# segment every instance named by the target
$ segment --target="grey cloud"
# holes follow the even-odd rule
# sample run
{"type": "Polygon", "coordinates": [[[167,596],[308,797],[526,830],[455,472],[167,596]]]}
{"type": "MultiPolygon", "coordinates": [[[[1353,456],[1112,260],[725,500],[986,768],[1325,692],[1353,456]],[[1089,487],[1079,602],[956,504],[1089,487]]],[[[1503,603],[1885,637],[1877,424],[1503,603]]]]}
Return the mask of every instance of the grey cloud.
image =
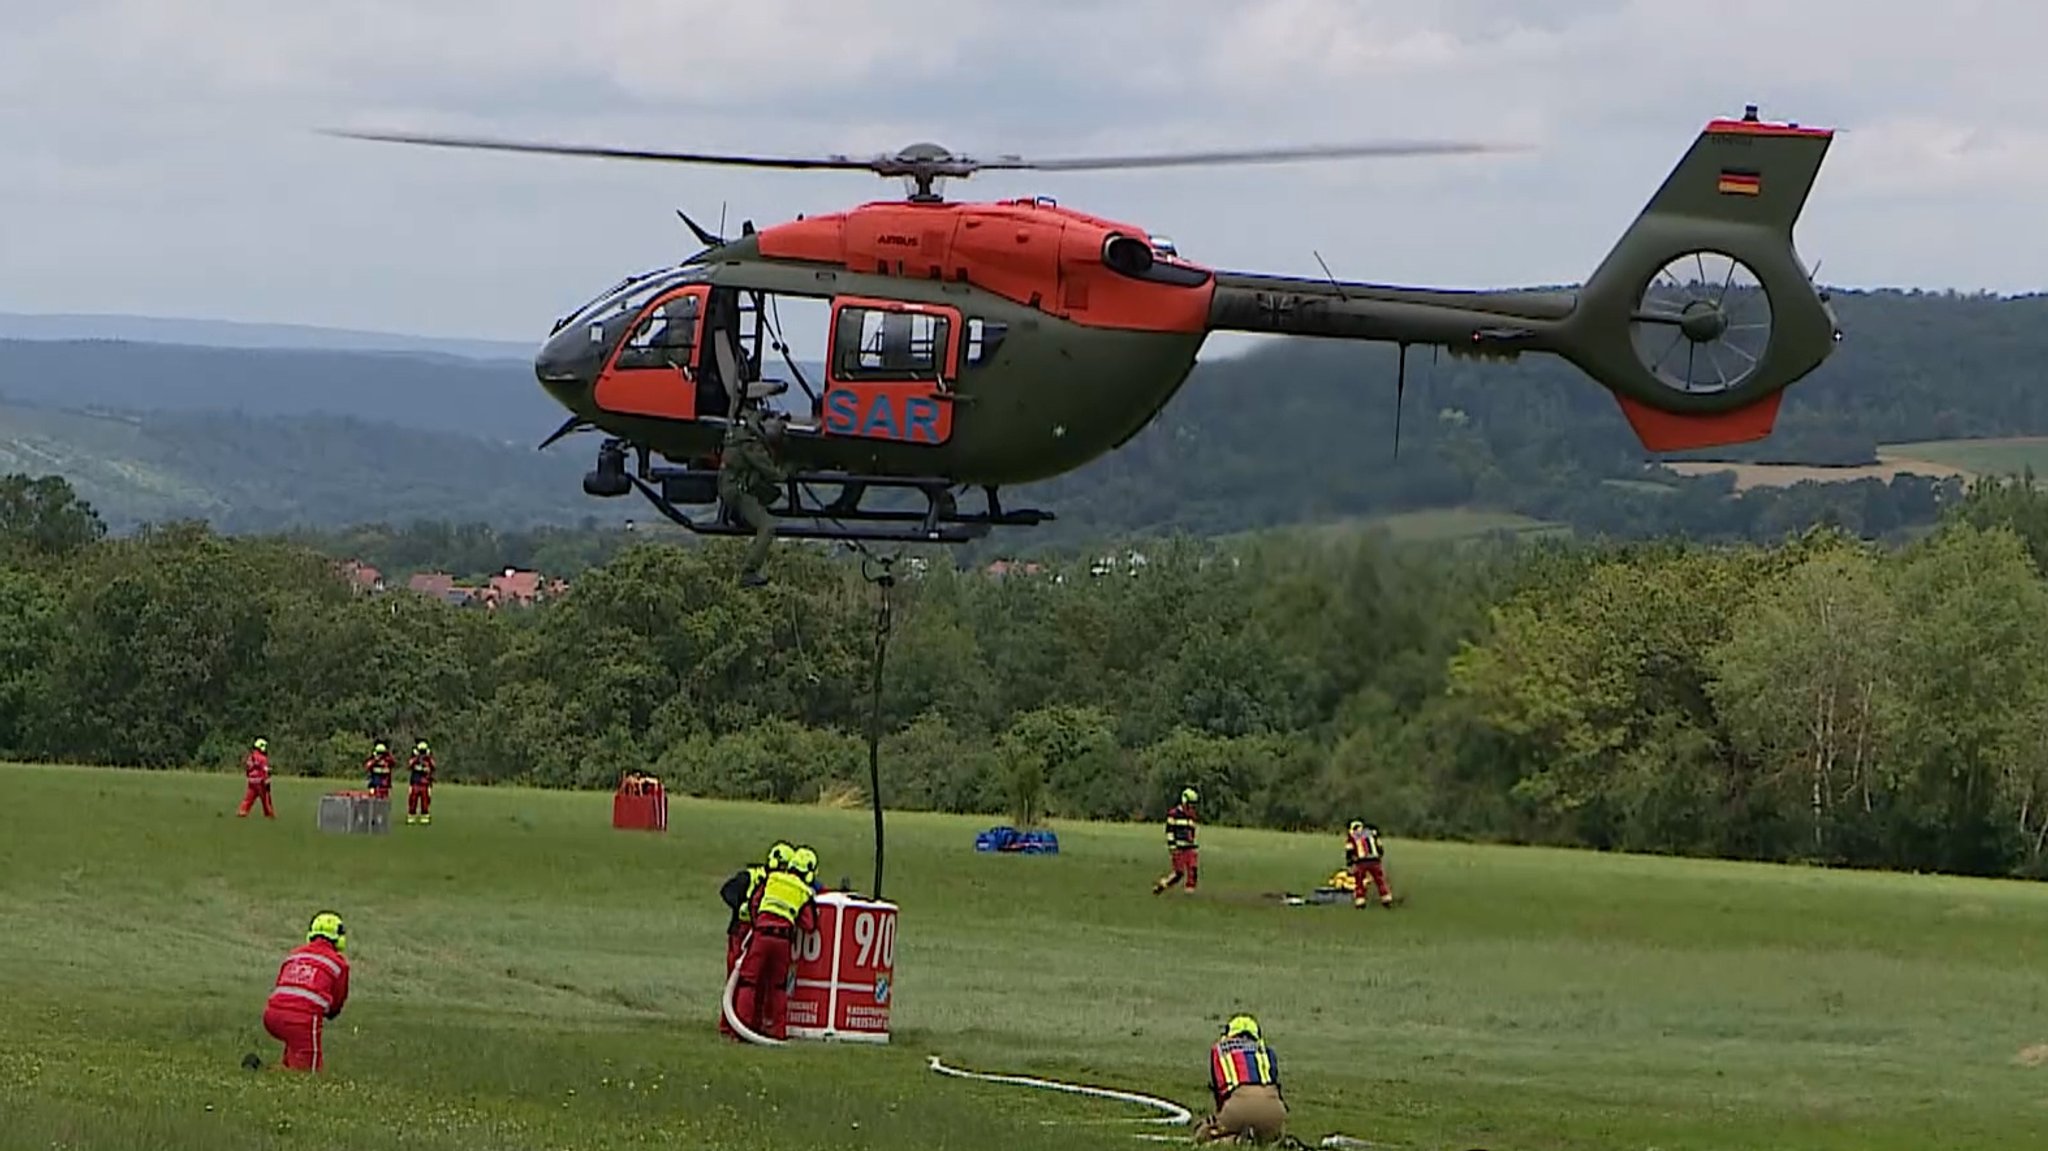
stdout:
{"type": "Polygon", "coordinates": [[[982,177],[950,189],[963,197],[1041,193],[1174,234],[1188,252],[1217,264],[1316,274],[1315,247],[1344,275],[1472,286],[1575,278],[1591,268],[1706,120],[1757,100],[1766,114],[1844,126],[1800,236],[1843,281],[2031,288],[2048,265],[2048,231],[2029,221],[2048,184],[2048,92],[2031,82],[2048,8],[2030,0],[1923,5],[1894,0],[1723,0],[1705,11],[1660,0],[1457,0],[1404,6],[1309,0],[1036,0],[1028,8],[985,0],[562,4],[557,0],[384,0],[284,6],[271,0],[71,0],[10,13],[1,48],[0,309],[180,312],[528,340],[575,300],[633,270],[689,250],[669,208],[715,217],[721,202],[764,223],[897,194],[896,185],[858,176],[798,176],[401,149],[311,135],[325,125],[410,127],[628,144],[774,152],[881,151],[926,138],[969,152],[1071,153],[1408,136],[1503,138],[1542,145],[1526,156],[1216,171],[982,177]]]}

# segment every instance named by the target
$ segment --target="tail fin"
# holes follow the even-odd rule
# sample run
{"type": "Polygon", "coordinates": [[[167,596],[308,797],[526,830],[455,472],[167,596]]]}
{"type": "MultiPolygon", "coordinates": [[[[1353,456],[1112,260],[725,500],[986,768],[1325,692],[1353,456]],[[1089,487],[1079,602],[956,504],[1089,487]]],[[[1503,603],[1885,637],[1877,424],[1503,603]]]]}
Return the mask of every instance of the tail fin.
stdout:
{"type": "Polygon", "coordinates": [[[1615,393],[1641,442],[1653,452],[1712,447],[1763,439],[1771,432],[1783,390],[1823,362],[1841,336],[1834,317],[1794,250],[1792,233],[1831,142],[1833,130],[1759,121],[1752,106],[1742,119],[1711,121],[1584,287],[1571,316],[1557,331],[1558,350],[1615,393]]]}

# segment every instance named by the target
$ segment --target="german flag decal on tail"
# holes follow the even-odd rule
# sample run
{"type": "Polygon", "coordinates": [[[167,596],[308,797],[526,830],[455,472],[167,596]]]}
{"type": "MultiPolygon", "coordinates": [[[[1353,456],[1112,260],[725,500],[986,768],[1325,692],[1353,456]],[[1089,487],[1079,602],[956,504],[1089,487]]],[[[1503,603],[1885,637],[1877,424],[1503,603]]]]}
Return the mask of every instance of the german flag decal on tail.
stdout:
{"type": "Polygon", "coordinates": [[[1756,196],[1761,191],[1760,174],[1749,170],[1723,169],[1719,174],[1718,191],[1723,194],[1756,196]]]}

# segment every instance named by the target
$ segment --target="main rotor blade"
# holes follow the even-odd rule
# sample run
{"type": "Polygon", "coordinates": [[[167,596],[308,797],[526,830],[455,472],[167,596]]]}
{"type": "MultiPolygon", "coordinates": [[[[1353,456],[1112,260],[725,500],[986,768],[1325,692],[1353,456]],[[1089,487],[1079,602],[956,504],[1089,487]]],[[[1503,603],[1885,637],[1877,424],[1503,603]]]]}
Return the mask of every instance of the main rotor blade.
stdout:
{"type": "Polygon", "coordinates": [[[921,145],[895,154],[854,157],[841,154],[814,157],[762,156],[624,148],[432,134],[329,130],[324,134],[355,139],[465,149],[792,170],[862,170],[884,175],[941,175],[962,177],[981,170],[1083,171],[1278,163],[1322,160],[1492,153],[1523,150],[1521,146],[1459,141],[1390,141],[1252,149],[1031,160],[1007,154],[986,161],[933,148],[925,155],[921,145]]]}
{"type": "Polygon", "coordinates": [[[1341,145],[1310,145],[1283,148],[1033,160],[1011,157],[988,161],[969,161],[982,169],[996,170],[1074,171],[1289,162],[1328,159],[1491,153],[1522,150],[1520,146],[1451,141],[1392,141],[1341,145]]]}
{"type": "Polygon", "coordinates": [[[859,159],[842,156],[818,157],[769,157],[677,152],[518,141],[490,138],[425,134],[327,130],[323,134],[356,139],[442,147],[703,164],[790,169],[869,170],[878,162],[875,158],[859,159]]]}

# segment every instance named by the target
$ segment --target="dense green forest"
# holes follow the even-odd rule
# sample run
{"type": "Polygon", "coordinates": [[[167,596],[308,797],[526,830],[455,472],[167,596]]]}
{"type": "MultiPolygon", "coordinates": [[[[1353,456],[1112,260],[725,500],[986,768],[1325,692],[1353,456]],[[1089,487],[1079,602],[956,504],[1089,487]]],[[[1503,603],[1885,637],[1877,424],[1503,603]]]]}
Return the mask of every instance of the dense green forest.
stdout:
{"type": "MultiPolygon", "coordinates": [[[[2048,869],[2048,499],[2025,483],[1985,483],[1947,510],[1939,530],[1892,549],[1820,528],[1773,546],[1570,542],[1401,545],[1362,535],[1169,541],[1104,574],[1079,561],[1000,578],[940,563],[901,571],[879,714],[887,805],[1032,817],[1155,818],[1181,784],[1201,787],[1208,821],[1308,829],[1366,814],[1393,834],[2038,876],[2048,869]]],[[[631,542],[580,573],[566,598],[528,610],[460,609],[420,595],[352,591],[330,557],[281,539],[227,538],[187,523],[111,538],[61,479],[0,482],[0,754],[26,759],[231,769],[251,738],[265,736],[282,771],[350,776],[373,739],[431,738],[451,780],[608,787],[623,768],[651,768],[688,793],[794,802],[858,800],[866,789],[864,733],[879,593],[855,565],[799,545],[778,550],[769,589],[736,587],[737,547],[631,542]]]]}
{"type": "MultiPolygon", "coordinates": [[[[1728,479],[1653,472],[1610,396],[1563,363],[1539,356],[1500,366],[1412,355],[1398,460],[1394,456],[1394,352],[1386,348],[1298,339],[1203,363],[1163,415],[1122,450],[1068,477],[1008,493],[1006,503],[1050,506],[1061,519],[974,552],[1088,543],[1121,534],[1183,532],[1204,536],[1415,509],[1465,507],[1514,512],[1593,534],[1764,540],[1818,522],[1879,538],[1901,538],[1930,523],[1951,491],[1922,478],[1730,493],[1728,479]]],[[[394,353],[177,347],[115,341],[0,341],[0,469],[66,474],[118,533],[148,521],[199,516],[230,533],[341,528],[364,522],[481,521],[503,528],[588,521],[613,526],[651,513],[636,501],[585,498],[578,483],[594,446],[587,436],[532,450],[563,416],[534,385],[528,364],[394,353]]],[[[1831,361],[1791,390],[1772,440],[1721,454],[1722,458],[1837,464],[1868,463],[1879,443],[2048,432],[2048,392],[2037,385],[2048,346],[2048,299],[1884,291],[1833,294],[1847,337],[1831,361]]]]}

